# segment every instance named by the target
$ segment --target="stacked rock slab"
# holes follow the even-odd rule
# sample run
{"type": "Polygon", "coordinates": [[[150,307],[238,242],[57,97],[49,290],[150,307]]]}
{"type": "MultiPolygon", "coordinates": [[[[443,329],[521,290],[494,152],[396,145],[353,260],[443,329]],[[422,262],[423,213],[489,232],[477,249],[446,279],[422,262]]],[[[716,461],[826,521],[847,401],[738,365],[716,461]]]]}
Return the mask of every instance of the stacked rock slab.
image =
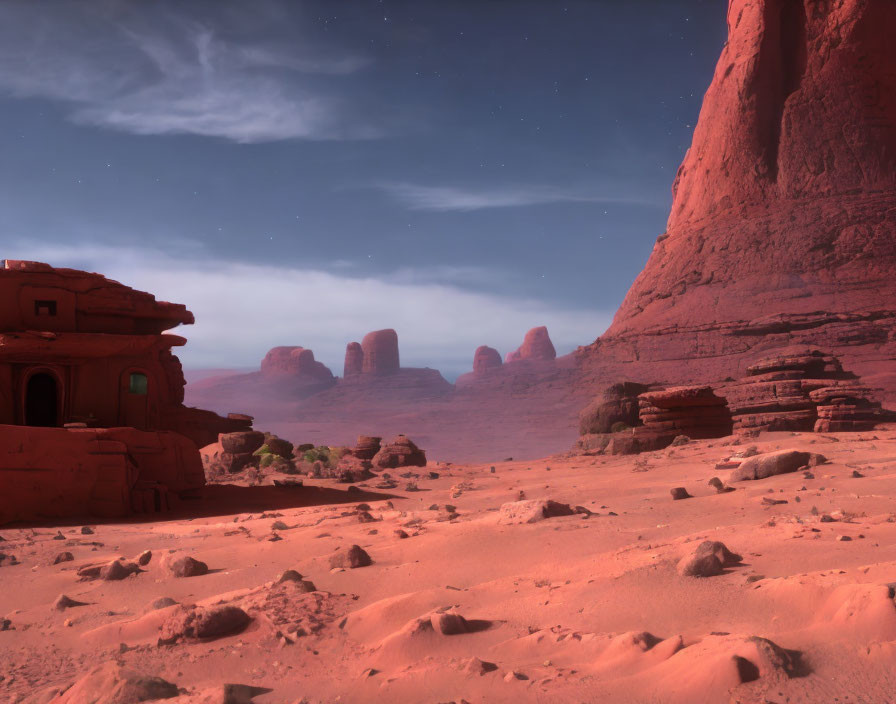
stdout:
{"type": "Polygon", "coordinates": [[[359,435],[355,448],[352,451],[352,455],[357,458],[363,460],[372,460],[380,450],[382,437],[359,435]]]}
{"type": "Polygon", "coordinates": [[[861,384],[846,381],[811,391],[809,395],[812,402],[817,404],[818,418],[815,422],[814,428],[815,432],[850,432],[870,430],[878,423],[885,420],[880,403],[875,400],[871,389],[861,384]]]}
{"type": "Polygon", "coordinates": [[[670,441],[680,434],[692,439],[701,439],[723,437],[732,434],[732,420],[726,399],[717,395],[710,386],[686,386],[667,389],[643,394],[639,396],[640,407],[639,416],[642,423],[642,432],[668,437],[670,441]]]}
{"type": "Polygon", "coordinates": [[[882,420],[881,406],[874,398],[872,390],[855,379],[854,375],[844,371],[837,357],[816,350],[801,350],[787,352],[761,361],[747,368],[749,376],[725,389],[736,430],[753,429],[771,431],[809,431],[828,432],[869,429],[882,420]]]}
{"type": "Polygon", "coordinates": [[[254,453],[266,442],[264,433],[256,431],[242,431],[244,432],[225,433],[219,434],[218,443],[202,448],[201,453],[206,479],[212,479],[221,475],[239,472],[249,466],[258,466],[259,459],[254,453]]]}

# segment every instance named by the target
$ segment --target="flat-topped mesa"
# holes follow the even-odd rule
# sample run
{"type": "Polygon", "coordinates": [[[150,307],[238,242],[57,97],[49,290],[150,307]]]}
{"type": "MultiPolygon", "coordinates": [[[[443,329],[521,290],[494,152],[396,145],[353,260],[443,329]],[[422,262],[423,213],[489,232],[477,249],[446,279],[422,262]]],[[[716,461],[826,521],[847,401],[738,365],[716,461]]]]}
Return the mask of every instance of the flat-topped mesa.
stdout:
{"type": "Polygon", "coordinates": [[[473,365],[473,374],[483,374],[488,372],[489,370],[501,367],[503,363],[500,354],[496,349],[484,345],[477,348],[474,354],[473,365]]]}
{"type": "Polygon", "coordinates": [[[363,364],[364,354],[361,344],[357,342],[349,342],[346,348],[343,377],[347,377],[359,375],[363,372],[363,364]]]}
{"type": "Polygon", "coordinates": [[[508,354],[505,359],[505,362],[509,362],[529,359],[534,360],[550,361],[556,359],[556,351],[545,326],[541,326],[532,329],[527,332],[522,345],[516,350],[508,354]]]}
{"type": "Polygon", "coordinates": [[[299,346],[281,346],[272,348],[265,356],[261,364],[261,373],[265,378],[289,377],[303,377],[309,380],[328,381],[334,378],[331,371],[322,363],[315,360],[313,351],[299,346]]]}
{"type": "Polygon", "coordinates": [[[397,372],[400,367],[399,358],[398,337],[395,329],[386,329],[368,333],[363,339],[361,344],[363,355],[362,371],[366,374],[372,374],[383,375],[397,372]]]}
{"type": "MultiPolygon", "coordinates": [[[[879,372],[896,345],[896,237],[896,96],[896,2],[791,0],[731,0],[728,13],[729,36],[704,101],[691,146],[678,172],[668,225],[604,336],[589,350],[594,364],[636,360],[641,364],[663,363],[650,378],[699,378],[696,373],[681,370],[681,359],[699,357],[707,361],[699,370],[710,381],[742,374],[750,359],[745,351],[760,344],[762,349],[798,344],[830,346],[863,376],[879,372]]],[[[896,393],[896,374],[884,370],[879,377],[896,393]]]]}

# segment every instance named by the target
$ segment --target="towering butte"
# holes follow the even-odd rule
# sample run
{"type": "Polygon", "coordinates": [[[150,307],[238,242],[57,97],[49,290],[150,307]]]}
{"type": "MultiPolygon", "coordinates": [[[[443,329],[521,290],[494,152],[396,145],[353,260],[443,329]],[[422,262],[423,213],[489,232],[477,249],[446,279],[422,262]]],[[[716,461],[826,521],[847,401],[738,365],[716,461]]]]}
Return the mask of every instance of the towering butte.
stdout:
{"type": "Polygon", "coordinates": [[[813,345],[837,354],[855,370],[896,395],[896,277],[896,42],[896,3],[871,0],[731,0],[728,14],[729,36],[703,104],[693,141],[675,180],[673,205],[666,232],[659,237],[645,268],[633,284],[607,333],[583,353],[586,363],[605,372],[626,362],[652,365],[653,376],[671,382],[740,376],[761,350],[795,344],[813,345]],[[681,359],[701,360],[685,369],[681,359]]]}
{"type": "Polygon", "coordinates": [[[373,374],[390,374],[398,371],[400,367],[399,358],[398,338],[395,329],[386,329],[368,333],[363,339],[361,344],[362,352],[362,372],[373,374]]]}
{"type": "Polygon", "coordinates": [[[556,359],[556,352],[546,327],[540,326],[529,330],[525,335],[523,343],[518,349],[506,355],[505,362],[512,362],[526,359],[543,360],[547,361],[556,359]]]}

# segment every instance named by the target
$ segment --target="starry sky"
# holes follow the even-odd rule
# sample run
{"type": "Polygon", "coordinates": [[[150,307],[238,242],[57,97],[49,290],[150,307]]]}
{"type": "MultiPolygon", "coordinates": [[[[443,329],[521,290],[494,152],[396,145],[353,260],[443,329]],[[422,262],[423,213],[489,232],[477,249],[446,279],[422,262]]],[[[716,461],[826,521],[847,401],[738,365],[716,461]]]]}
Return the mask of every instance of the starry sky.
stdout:
{"type": "Polygon", "coordinates": [[[237,1],[1,0],[0,16],[0,257],[34,259],[96,271],[193,309],[198,325],[179,331],[191,340],[179,353],[187,368],[251,368],[273,344],[303,345],[340,375],[344,346],[373,328],[397,328],[404,365],[437,367],[449,378],[470,369],[474,347],[487,343],[505,353],[518,346],[527,328],[546,323],[561,354],[592,341],[604,330],[668,217],[672,180],[687,147],[726,32],[724,0],[413,0],[237,1]]]}

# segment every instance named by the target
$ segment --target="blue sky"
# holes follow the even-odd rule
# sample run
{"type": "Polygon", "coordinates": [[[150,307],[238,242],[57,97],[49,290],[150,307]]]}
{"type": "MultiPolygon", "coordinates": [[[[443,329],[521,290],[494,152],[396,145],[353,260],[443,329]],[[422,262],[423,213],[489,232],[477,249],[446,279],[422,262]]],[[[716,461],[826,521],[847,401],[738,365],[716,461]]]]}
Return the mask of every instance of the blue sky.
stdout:
{"type": "Polygon", "coordinates": [[[488,343],[505,353],[519,344],[527,328],[546,323],[561,353],[590,342],[602,332],[665,225],[673,177],[686,149],[725,34],[725,3],[715,0],[368,2],[160,2],[8,0],[0,5],[0,256],[37,259],[94,270],[189,306],[198,317],[180,354],[187,367],[250,367],[274,344],[303,344],[340,374],[344,344],[375,328],[396,327],[405,364],[438,367],[451,377],[469,368],[475,346],[488,343]]]}

